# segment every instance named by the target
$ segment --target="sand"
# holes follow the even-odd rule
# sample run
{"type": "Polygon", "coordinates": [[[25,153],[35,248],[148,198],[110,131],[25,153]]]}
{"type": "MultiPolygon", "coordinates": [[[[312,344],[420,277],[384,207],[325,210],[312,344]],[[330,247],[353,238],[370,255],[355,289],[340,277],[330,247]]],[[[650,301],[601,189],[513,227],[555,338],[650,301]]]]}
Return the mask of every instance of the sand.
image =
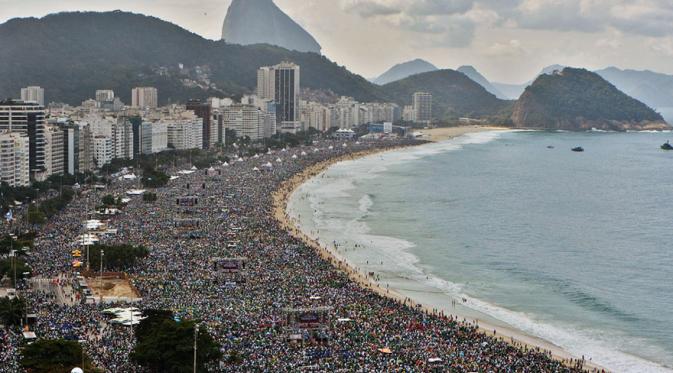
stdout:
{"type": "Polygon", "coordinates": [[[140,298],[137,292],[136,292],[128,279],[108,278],[103,277],[102,284],[102,290],[100,279],[95,277],[91,277],[86,279],[88,285],[94,295],[95,299],[101,297],[101,289],[103,298],[119,298],[138,299],[140,298]]]}
{"type": "MultiPolygon", "coordinates": [[[[369,289],[382,296],[414,305],[413,301],[391,289],[382,288],[364,273],[358,272],[329,248],[324,246],[304,233],[297,224],[287,215],[287,206],[289,199],[296,189],[305,182],[321,173],[331,166],[342,161],[351,160],[382,152],[398,149],[380,149],[358,152],[321,162],[310,167],[281,184],[280,188],[273,194],[273,212],[277,221],[295,237],[303,241],[338,269],[348,274],[349,278],[364,288],[369,289]]],[[[556,359],[570,364],[572,360],[577,358],[561,348],[549,342],[512,328],[491,325],[482,321],[472,320],[466,315],[457,314],[455,310],[448,313],[450,302],[447,296],[446,315],[451,315],[456,319],[478,325],[482,332],[493,336],[495,331],[498,338],[508,343],[521,347],[525,346],[529,349],[537,349],[547,351],[556,359]]],[[[485,126],[465,126],[459,127],[428,129],[416,131],[424,133],[421,139],[434,142],[444,141],[467,134],[499,130],[505,130],[505,128],[485,126]]],[[[589,371],[600,371],[605,369],[589,362],[585,362],[585,368],[589,371]]],[[[437,313],[441,311],[422,306],[423,310],[430,314],[437,313]]]]}

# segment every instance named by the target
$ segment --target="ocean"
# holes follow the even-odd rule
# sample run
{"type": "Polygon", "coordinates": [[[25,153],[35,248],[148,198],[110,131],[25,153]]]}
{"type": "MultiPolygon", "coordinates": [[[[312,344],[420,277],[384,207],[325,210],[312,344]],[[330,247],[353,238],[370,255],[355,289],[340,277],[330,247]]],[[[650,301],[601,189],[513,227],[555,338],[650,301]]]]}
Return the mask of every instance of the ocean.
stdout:
{"type": "Polygon", "coordinates": [[[550,342],[579,357],[583,356],[615,372],[673,372],[673,165],[673,154],[659,148],[673,133],[484,132],[472,134],[448,141],[380,154],[338,164],[303,185],[291,196],[288,213],[299,221],[303,230],[328,246],[338,245],[337,254],[364,272],[375,272],[382,286],[387,286],[422,303],[495,325],[513,328],[550,342]],[[576,145],[586,148],[584,153],[570,152],[576,145]]]}

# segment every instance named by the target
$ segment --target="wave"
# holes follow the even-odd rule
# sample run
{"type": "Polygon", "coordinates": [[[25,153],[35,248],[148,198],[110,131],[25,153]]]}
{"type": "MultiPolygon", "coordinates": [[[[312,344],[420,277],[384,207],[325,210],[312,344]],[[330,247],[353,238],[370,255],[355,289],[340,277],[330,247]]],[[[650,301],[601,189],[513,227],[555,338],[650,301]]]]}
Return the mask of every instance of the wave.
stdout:
{"type": "MultiPolygon", "coordinates": [[[[647,346],[648,342],[644,339],[623,335],[616,331],[608,331],[572,325],[556,320],[542,320],[531,314],[513,311],[467,294],[464,285],[451,282],[425,270],[420,265],[420,259],[412,252],[416,245],[410,241],[389,236],[373,235],[370,228],[362,219],[370,214],[375,202],[375,194],[369,193],[358,194],[358,184],[361,180],[375,178],[388,170],[392,164],[410,162],[441,153],[459,150],[468,145],[488,143],[500,137],[502,132],[485,132],[466,135],[449,141],[370,156],[360,160],[342,162],[300,187],[291,200],[296,200],[301,194],[307,201],[312,213],[302,215],[301,224],[303,229],[319,230],[321,235],[313,235],[327,245],[340,243],[343,251],[337,254],[354,265],[358,263],[375,265],[374,261],[381,261],[381,267],[375,271],[395,277],[397,286],[416,288],[420,285],[436,290],[441,298],[466,299],[465,306],[482,314],[505,323],[514,328],[557,345],[577,357],[585,356],[592,357],[594,362],[614,371],[623,372],[672,372],[668,368],[619,350],[631,350],[629,346],[647,346]],[[341,205],[334,199],[351,199],[352,203],[341,205]]],[[[577,302],[608,311],[615,311],[610,305],[581,293],[566,294],[577,302]]],[[[655,346],[647,347],[653,355],[666,356],[666,352],[655,346]]],[[[297,215],[300,208],[293,204],[288,208],[296,210],[291,215],[297,215]]],[[[621,314],[622,318],[633,317],[627,314],[621,314]]],[[[422,303],[427,303],[422,299],[416,299],[422,303]]],[[[443,304],[450,304],[447,299],[443,304]]]]}

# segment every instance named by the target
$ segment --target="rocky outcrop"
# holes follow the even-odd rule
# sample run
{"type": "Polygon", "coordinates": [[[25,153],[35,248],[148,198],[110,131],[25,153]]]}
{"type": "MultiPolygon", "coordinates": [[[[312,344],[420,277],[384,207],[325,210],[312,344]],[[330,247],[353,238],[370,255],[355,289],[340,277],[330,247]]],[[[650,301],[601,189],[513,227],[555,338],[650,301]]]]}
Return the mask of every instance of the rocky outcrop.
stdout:
{"type": "Polygon", "coordinates": [[[245,45],[258,44],[269,44],[296,51],[305,52],[321,53],[321,47],[312,36],[274,4],[273,0],[233,0],[228,10],[223,26],[222,39],[229,43],[245,45]]]}

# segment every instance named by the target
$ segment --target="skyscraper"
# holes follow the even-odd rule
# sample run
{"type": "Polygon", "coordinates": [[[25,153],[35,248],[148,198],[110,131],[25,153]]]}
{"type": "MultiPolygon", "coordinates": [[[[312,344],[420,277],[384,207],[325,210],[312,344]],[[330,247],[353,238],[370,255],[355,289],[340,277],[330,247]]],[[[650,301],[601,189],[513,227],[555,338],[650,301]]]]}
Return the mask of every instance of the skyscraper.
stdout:
{"type": "Polygon", "coordinates": [[[23,133],[1,132],[0,135],[0,182],[6,183],[12,187],[17,187],[21,186],[25,187],[30,185],[29,170],[29,138],[23,133]]]}
{"type": "Polygon", "coordinates": [[[156,88],[152,87],[137,87],[132,90],[132,107],[137,108],[145,109],[146,108],[158,108],[158,92],[156,88]]]}
{"type": "Polygon", "coordinates": [[[21,101],[35,103],[41,106],[44,106],[44,89],[38,86],[32,86],[21,89],[21,101]]]}
{"type": "Polygon", "coordinates": [[[419,123],[423,123],[430,124],[432,120],[432,94],[425,92],[415,92],[412,97],[413,105],[413,109],[415,113],[415,122],[419,123]]]}
{"type": "Polygon", "coordinates": [[[214,144],[212,136],[215,129],[211,128],[212,117],[211,113],[212,109],[210,103],[206,101],[194,100],[189,100],[186,106],[186,109],[194,112],[197,116],[203,120],[202,131],[202,149],[209,149],[214,144]]]}
{"type": "Polygon", "coordinates": [[[8,100],[6,101],[0,101],[0,131],[6,131],[26,134],[29,139],[29,164],[31,176],[36,177],[41,177],[46,170],[45,157],[46,159],[45,146],[45,112],[44,108],[36,103],[30,103],[17,100],[8,100]]]}
{"type": "Polygon", "coordinates": [[[286,62],[270,67],[263,67],[258,70],[258,96],[262,99],[273,100],[276,104],[276,124],[285,132],[296,132],[300,126],[299,98],[300,90],[300,67],[295,64],[286,62]]]}

